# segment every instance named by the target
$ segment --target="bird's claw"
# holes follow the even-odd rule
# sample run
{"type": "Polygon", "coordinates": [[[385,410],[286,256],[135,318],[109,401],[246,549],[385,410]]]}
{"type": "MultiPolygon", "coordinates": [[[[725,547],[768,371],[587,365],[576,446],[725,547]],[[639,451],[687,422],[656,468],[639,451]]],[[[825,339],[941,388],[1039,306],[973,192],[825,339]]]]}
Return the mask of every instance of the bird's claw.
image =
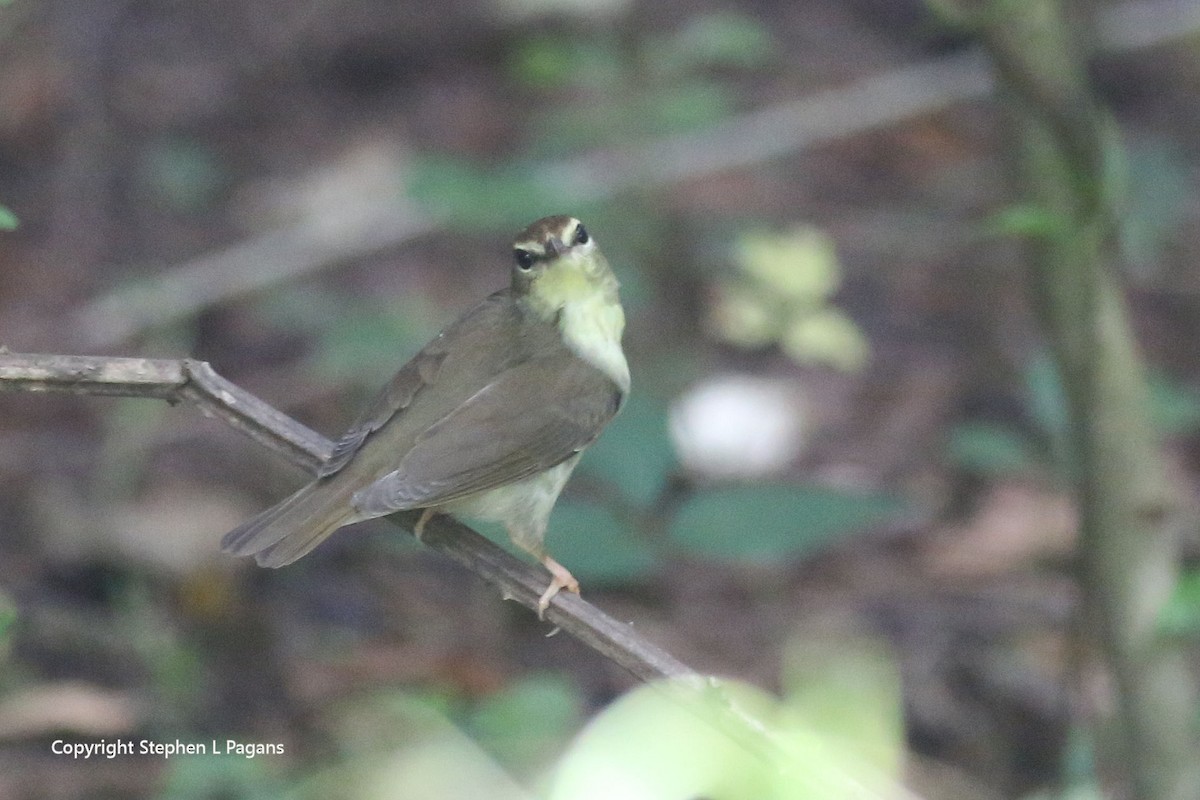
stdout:
{"type": "Polygon", "coordinates": [[[544,619],[545,612],[554,596],[558,594],[560,590],[564,589],[578,595],[580,591],[579,583],[567,569],[551,558],[547,556],[542,559],[543,565],[550,571],[552,578],[548,587],[538,600],[538,619],[544,619]]]}

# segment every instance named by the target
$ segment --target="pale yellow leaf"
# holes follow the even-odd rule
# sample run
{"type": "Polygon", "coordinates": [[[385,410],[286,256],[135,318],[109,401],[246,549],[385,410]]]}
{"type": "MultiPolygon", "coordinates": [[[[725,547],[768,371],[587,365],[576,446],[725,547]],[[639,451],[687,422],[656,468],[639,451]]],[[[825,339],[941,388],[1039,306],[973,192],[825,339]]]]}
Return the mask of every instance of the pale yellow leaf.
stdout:
{"type": "Polygon", "coordinates": [[[763,232],[748,232],[739,237],[737,245],[737,258],[742,270],[765,289],[787,302],[819,303],[829,297],[840,284],[840,269],[833,240],[823,231],[815,227],[803,226],[782,234],[763,232]]]}
{"type": "Polygon", "coordinates": [[[855,323],[837,308],[826,308],[819,311],[798,315],[785,329],[780,341],[782,350],[796,362],[807,364],[824,364],[846,372],[860,371],[866,364],[870,355],[869,343],[855,323]]]}

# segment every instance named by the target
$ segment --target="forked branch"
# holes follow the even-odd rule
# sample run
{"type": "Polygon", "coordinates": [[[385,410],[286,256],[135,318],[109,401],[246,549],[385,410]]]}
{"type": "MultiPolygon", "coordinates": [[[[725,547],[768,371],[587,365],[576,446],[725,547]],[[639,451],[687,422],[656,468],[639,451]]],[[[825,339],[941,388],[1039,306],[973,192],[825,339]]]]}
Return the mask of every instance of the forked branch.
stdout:
{"type": "MultiPolygon", "coordinates": [[[[6,354],[0,354],[0,391],[50,392],[154,398],[194,404],[206,415],[224,422],[312,473],[333,449],[331,441],[217,374],[207,362],[192,360],[166,360],[85,356],[6,354]]],[[[575,595],[560,592],[545,613],[547,620],[641,679],[700,677],[693,670],[622,623],[575,595]]],[[[534,609],[547,579],[538,569],[518,559],[468,527],[443,515],[431,520],[421,541],[444,553],[498,588],[502,596],[534,609]]],[[[416,512],[402,512],[387,518],[410,533],[416,521],[416,512]]]]}

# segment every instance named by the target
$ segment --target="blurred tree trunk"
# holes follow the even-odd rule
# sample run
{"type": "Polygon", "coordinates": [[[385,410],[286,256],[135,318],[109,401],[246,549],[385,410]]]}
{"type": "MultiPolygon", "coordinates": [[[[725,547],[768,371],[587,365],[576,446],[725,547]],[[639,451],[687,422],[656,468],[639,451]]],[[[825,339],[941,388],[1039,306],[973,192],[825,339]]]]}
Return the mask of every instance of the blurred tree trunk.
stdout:
{"type": "Polygon", "coordinates": [[[1022,214],[1033,240],[1032,289],[1036,311],[1055,358],[1069,408],[1071,465],[1080,517],[1079,576],[1083,604],[1080,625],[1089,659],[1081,677],[1091,690],[1095,669],[1103,676],[1101,701],[1091,704],[1101,781],[1118,796],[1150,800],[1193,800],[1200,797],[1193,726],[1196,719],[1195,692],[1182,652],[1158,635],[1157,621],[1177,582],[1178,552],[1175,532],[1179,508],[1148,413],[1147,388],[1119,282],[1115,223],[1119,212],[1121,154],[1115,126],[1090,91],[1081,40],[1088,29],[1056,0],[975,3],[965,0],[959,6],[978,29],[995,64],[1010,116],[1023,188],[1032,207],[1022,214]]]}

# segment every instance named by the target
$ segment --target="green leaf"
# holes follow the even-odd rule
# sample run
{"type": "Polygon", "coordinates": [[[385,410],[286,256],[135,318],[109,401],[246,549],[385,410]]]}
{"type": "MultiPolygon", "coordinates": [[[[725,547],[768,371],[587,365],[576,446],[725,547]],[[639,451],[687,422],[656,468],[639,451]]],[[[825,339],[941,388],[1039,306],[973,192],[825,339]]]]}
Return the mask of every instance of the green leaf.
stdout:
{"type": "Polygon", "coordinates": [[[0,231],[11,231],[16,230],[19,226],[19,220],[13,212],[5,206],[0,205],[0,231]]]}
{"type": "Polygon", "coordinates": [[[866,338],[852,319],[838,309],[829,307],[797,314],[781,335],[780,345],[783,352],[799,364],[823,364],[848,373],[859,372],[865,367],[870,356],[870,346],[866,338]]]}
{"type": "Polygon", "coordinates": [[[673,541],[692,550],[714,557],[741,561],[768,562],[807,554],[898,512],[904,507],[895,497],[878,494],[863,494],[814,486],[762,485],[727,488],[698,492],[686,502],[672,521],[670,534],[673,541]]]}
{"type": "Polygon", "coordinates": [[[634,133],[630,138],[656,137],[699,130],[708,127],[730,115],[734,109],[732,89],[723,84],[695,79],[681,84],[662,87],[650,92],[635,105],[635,127],[625,129],[625,134],[634,133]]]}
{"type": "MultiPolygon", "coordinates": [[[[160,793],[154,796],[160,800],[207,800],[218,797],[230,800],[269,800],[283,795],[284,786],[272,773],[267,763],[272,756],[258,756],[252,759],[226,754],[221,756],[203,755],[173,757],[167,763],[165,782],[160,793]]],[[[185,741],[205,742],[203,736],[177,737],[185,741]]]]}
{"type": "Polygon", "coordinates": [[[712,317],[712,326],[724,340],[736,346],[749,349],[763,348],[779,340],[789,309],[775,297],[765,297],[761,287],[730,283],[716,287],[712,317]]]}
{"type": "Polygon", "coordinates": [[[552,89],[573,86],[597,89],[605,89],[618,86],[622,79],[623,64],[619,51],[606,43],[598,43],[560,36],[535,36],[521,42],[509,59],[509,70],[515,79],[535,89],[552,89]]]}
{"type": "Polygon", "coordinates": [[[1128,148],[1128,189],[1124,212],[1120,217],[1120,243],[1128,262],[1143,273],[1155,272],[1163,262],[1159,255],[1184,223],[1194,190],[1186,155],[1179,146],[1164,142],[1152,142],[1128,148]]]}
{"type": "Polygon", "coordinates": [[[346,800],[377,800],[403,798],[435,798],[486,797],[490,800],[528,800],[529,796],[499,765],[447,717],[438,698],[423,697],[413,694],[380,691],[354,698],[331,720],[324,720],[328,735],[344,754],[334,766],[321,770],[304,782],[303,798],[342,798],[346,800]]]}
{"type": "Polygon", "coordinates": [[[508,771],[527,776],[534,770],[545,766],[577,729],[583,716],[583,701],[576,686],[559,673],[538,673],[520,679],[485,699],[470,716],[466,726],[473,739],[500,762],[508,771]]]}
{"type": "Polygon", "coordinates": [[[602,479],[619,489],[623,496],[636,505],[647,506],[656,500],[677,464],[667,425],[667,410],[654,399],[634,391],[616,418],[584,455],[579,469],[582,473],[602,479]]]}
{"type": "MultiPolygon", "coordinates": [[[[1026,397],[1032,416],[1050,439],[1060,464],[1069,465],[1067,443],[1069,432],[1070,415],[1065,392],[1057,367],[1049,354],[1042,353],[1031,359],[1025,370],[1026,397]]],[[[1200,392],[1161,374],[1151,374],[1147,380],[1149,414],[1152,422],[1158,432],[1168,435],[1186,434],[1200,429],[1200,392]]]]}
{"type": "Polygon", "coordinates": [[[841,284],[841,268],[833,239],[821,229],[809,226],[801,226],[787,232],[749,231],[738,236],[735,255],[741,269],[772,296],[802,304],[818,306],[828,300],[841,284]]]}
{"type": "MultiPolygon", "coordinates": [[[[577,736],[555,771],[547,796],[552,800],[608,800],[614,798],[709,798],[716,800],[825,800],[847,798],[882,798],[903,796],[889,770],[880,768],[879,749],[825,734],[785,708],[773,697],[748,683],[711,679],[700,682],[651,684],[638,687],[608,706],[577,736]]],[[[902,740],[898,735],[891,745],[893,751],[902,752],[902,740]]],[[[898,719],[899,709],[886,708],[883,713],[898,719]]]]}
{"type": "Polygon", "coordinates": [[[648,544],[636,535],[630,525],[621,521],[612,511],[597,504],[565,496],[557,503],[550,520],[547,547],[558,561],[566,566],[585,587],[628,583],[645,577],[657,567],[657,559],[648,544]]]}
{"type": "MultiPolygon", "coordinates": [[[[644,578],[657,568],[658,560],[652,548],[638,536],[630,524],[621,520],[613,511],[596,502],[565,495],[556,504],[549,521],[545,543],[547,551],[558,561],[568,568],[583,585],[585,593],[589,586],[618,585],[644,578]]],[[[507,551],[527,561],[532,561],[531,557],[512,542],[501,524],[464,516],[464,521],[490,540],[507,551]]]]}
{"type": "Polygon", "coordinates": [[[226,181],[226,176],[213,150],[197,140],[179,137],[169,137],[156,143],[145,152],[140,167],[142,180],[157,198],[176,210],[183,212],[194,212],[202,210],[211,204],[226,181]]]}
{"type": "Polygon", "coordinates": [[[18,617],[17,609],[15,604],[7,594],[0,592],[0,648],[11,638],[14,625],[18,617]]]}
{"type": "Polygon", "coordinates": [[[707,685],[712,691],[692,691],[691,686],[641,685],[609,705],[577,736],[559,764],[547,795],[552,800],[596,800],[614,798],[717,798],[724,800],[781,800],[785,796],[774,793],[772,784],[786,774],[791,781],[807,772],[793,763],[777,763],[727,732],[730,704],[763,728],[771,737],[780,733],[773,723],[777,715],[775,698],[750,684],[715,680],[707,685]]]}
{"type": "Polygon", "coordinates": [[[1195,636],[1200,634],[1200,571],[1193,571],[1183,575],[1176,584],[1173,594],[1164,608],[1158,621],[1158,628],[1162,634],[1170,636],[1195,636]]]}
{"type": "Polygon", "coordinates": [[[492,169],[478,167],[463,159],[432,155],[414,157],[406,184],[407,194],[432,213],[463,226],[473,226],[508,231],[546,214],[559,213],[571,199],[542,185],[535,179],[534,172],[521,164],[492,169]]]}
{"type": "Polygon", "coordinates": [[[1067,452],[1066,444],[1069,433],[1070,415],[1065,391],[1056,365],[1049,353],[1042,353],[1031,359],[1025,370],[1025,387],[1027,400],[1032,416],[1054,444],[1058,456],[1066,463],[1067,452]]]}
{"type": "Polygon", "coordinates": [[[1165,435],[1174,435],[1190,433],[1200,429],[1200,392],[1179,383],[1162,374],[1152,374],[1148,380],[1150,415],[1156,429],[1165,435]]]}
{"type": "Polygon", "coordinates": [[[372,391],[383,385],[400,365],[434,335],[437,329],[436,312],[418,297],[403,298],[386,307],[370,308],[337,316],[321,332],[320,340],[312,358],[314,370],[326,380],[343,380],[348,376],[362,380],[370,385],[372,391]]]}
{"type": "Polygon", "coordinates": [[[819,732],[830,744],[837,742],[869,763],[882,775],[898,775],[903,771],[904,739],[903,703],[898,665],[885,642],[835,625],[822,626],[818,624],[801,629],[784,645],[781,681],[785,694],[783,703],[788,719],[819,732]]]}
{"type": "Polygon", "coordinates": [[[731,11],[721,11],[703,14],[694,18],[679,31],[673,35],[649,42],[649,49],[653,51],[651,62],[659,72],[669,77],[705,68],[757,69],[768,64],[775,50],[775,44],[768,28],[761,20],[750,15],[731,11]]]}
{"type": "Polygon", "coordinates": [[[951,432],[948,447],[948,456],[953,463],[962,468],[975,473],[992,476],[1007,475],[1028,470],[1035,462],[1028,443],[1019,433],[1007,427],[985,422],[967,422],[957,425],[951,432]]]}
{"type": "Polygon", "coordinates": [[[1035,238],[1046,238],[1059,235],[1067,229],[1063,219],[1036,205],[1025,204],[1011,206],[996,213],[982,223],[982,230],[985,235],[1001,237],[1009,237],[1013,236],[1035,238]]]}

